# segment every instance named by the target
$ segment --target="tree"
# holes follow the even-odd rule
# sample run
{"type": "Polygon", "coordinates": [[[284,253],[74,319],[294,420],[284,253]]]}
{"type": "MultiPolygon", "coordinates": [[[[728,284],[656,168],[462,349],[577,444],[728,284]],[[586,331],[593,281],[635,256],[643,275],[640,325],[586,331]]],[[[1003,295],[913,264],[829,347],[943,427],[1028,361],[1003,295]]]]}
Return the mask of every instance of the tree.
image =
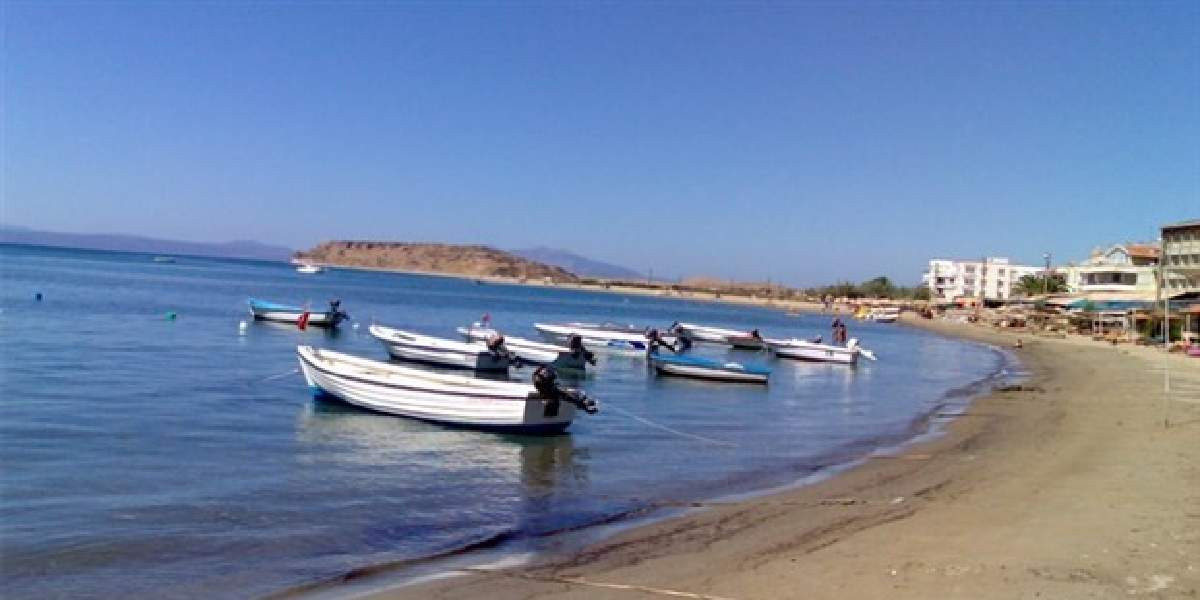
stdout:
{"type": "Polygon", "coordinates": [[[891,298],[896,295],[896,286],[885,276],[880,276],[861,283],[859,289],[863,295],[870,297],[878,297],[891,298]]]}
{"type": "Polygon", "coordinates": [[[1048,278],[1044,276],[1028,274],[1020,277],[1013,287],[1014,294],[1027,296],[1063,292],[1068,290],[1061,276],[1057,275],[1053,275],[1048,278]]]}

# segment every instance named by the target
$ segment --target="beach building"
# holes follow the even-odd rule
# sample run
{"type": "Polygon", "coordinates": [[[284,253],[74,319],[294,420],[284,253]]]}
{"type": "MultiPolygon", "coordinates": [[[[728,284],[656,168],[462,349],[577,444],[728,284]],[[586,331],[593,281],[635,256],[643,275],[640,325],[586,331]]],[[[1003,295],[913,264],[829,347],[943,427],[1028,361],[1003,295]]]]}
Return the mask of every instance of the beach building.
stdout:
{"type": "Polygon", "coordinates": [[[1045,269],[1038,267],[1012,264],[1007,257],[990,257],[985,259],[970,260],[936,259],[930,260],[928,269],[923,276],[923,281],[929,287],[931,300],[938,303],[946,303],[975,300],[1008,300],[1013,294],[1013,286],[1024,275],[1045,276],[1045,269]]]}
{"type": "Polygon", "coordinates": [[[1200,218],[1161,226],[1163,291],[1164,295],[1171,299],[1171,304],[1179,306],[1179,315],[1183,318],[1181,336],[1184,340],[1195,341],[1200,340],[1200,218]]]}
{"type": "Polygon", "coordinates": [[[1153,300],[1157,291],[1158,266],[1160,259],[1160,247],[1156,244],[1129,244],[1115,244],[1107,249],[1094,249],[1088,259],[1077,265],[1071,264],[1059,269],[1065,276],[1065,282],[1071,294],[1097,294],[1125,296],[1130,299],[1153,300]]]}
{"type": "Polygon", "coordinates": [[[1162,252],[1162,265],[1165,279],[1164,294],[1172,298],[1188,294],[1200,293],[1200,219],[1161,226],[1162,252]]]}

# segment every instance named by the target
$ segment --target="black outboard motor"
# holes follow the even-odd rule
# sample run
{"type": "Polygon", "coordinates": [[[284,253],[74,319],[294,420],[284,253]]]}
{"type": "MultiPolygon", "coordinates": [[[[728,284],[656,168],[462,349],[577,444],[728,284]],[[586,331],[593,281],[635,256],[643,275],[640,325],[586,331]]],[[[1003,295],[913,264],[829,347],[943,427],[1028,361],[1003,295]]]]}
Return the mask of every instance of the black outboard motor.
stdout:
{"type": "Polygon", "coordinates": [[[516,369],[524,365],[520,358],[514,354],[504,345],[505,339],[503,335],[497,334],[487,340],[486,345],[490,353],[497,358],[503,358],[508,359],[516,369]]]}
{"type": "Polygon", "coordinates": [[[541,366],[535,370],[532,376],[532,383],[539,394],[551,400],[568,402],[589,414],[594,414],[598,412],[598,405],[581,390],[567,389],[560,387],[557,383],[557,372],[552,366],[541,366]]]}
{"type": "Polygon", "coordinates": [[[331,322],[335,325],[341,321],[349,318],[348,314],[340,310],[341,300],[339,299],[334,299],[329,302],[329,309],[331,322]]]}
{"type": "Polygon", "coordinates": [[[674,353],[680,352],[678,344],[669,344],[662,338],[657,329],[651,327],[645,335],[648,341],[649,350],[652,355],[660,347],[664,347],[669,349],[674,353]]]}
{"type": "Polygon", "coordinates": [[[568,348],[571,352],[572,356],[580,356],[581,354],[586,362],[595,366],[597,362],[594,353],[590,352],[583,344],[581,336],[577,334],[572,334],[568,340],[568,348]]]}

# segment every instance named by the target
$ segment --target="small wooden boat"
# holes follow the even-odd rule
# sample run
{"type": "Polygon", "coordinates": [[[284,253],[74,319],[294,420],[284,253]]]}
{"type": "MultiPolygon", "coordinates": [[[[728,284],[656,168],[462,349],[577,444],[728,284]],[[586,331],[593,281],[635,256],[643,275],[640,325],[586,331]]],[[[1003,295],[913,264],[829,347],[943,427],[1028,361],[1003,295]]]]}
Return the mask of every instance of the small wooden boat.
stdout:
{"type": "Polygon", "coordinates": [[[699,357],[684,355],[656,354],[649,355],[650,364],[658,374],[718,381],[767,384],[770,370],[765,367],[734,362],[726,362],[699,357]]]}
{"type": "MultiPolygon", "coordinates": [[[[648,335],[649,330],[637,330],[631,327],[616,328],[611,326],[579,323],[555,324],[534,323],[534,326],[544,338],[560,343],[566,343],[574,336],[578,336],[589,350],[633,356],[644,356],[649,348],[648,335]]],[[[665,337],[663,341],[674,342],[674,337],[665,337]]]]}
{"type": "Polygon", "coordinates": [[[560,388],[555,380],[553,369],[540,369],[534,373],[534,385],[441,374],[306,346],[297,346],[297,352],[303,376],[315,394],[328,394],[358,407],[383,413],[456,426],[519,433],[556,433],[569,426],[579,409],[592,414],[597,411],[596,403],[580,391],[560,388]]]}
{"type": "Polygon", "coordinates": [[[251,298],[248,302],[254,319],[297,324],[307,313],[306,325],[321,327],[335,327],[349,316],[340,309],[340,300],[330,301],[329,309],[325,311],[315,311],[302,307],[280,304],[251,298]]]}
{"type": "Polygon", "coordinates": [[[481,371],[506,371],[513,363],[514,356],[506,349],[502,343],[494,345],[482,342],[463,342],[415,333],[378,325],[370,325],[369,333],[383,344],[392,358],[428,364],[440,367],[466,369],[481,371]]]}
{"type": "Polygon", "coordinates": [[[757,329],[749,331],[742,331],[685,323],[676,323],[670,330],[676,332],[681,336],[697,341],[713,343],[726,344],[738,349],[761,350],[767,346],[757,329]]]}
{"type": "Polygon", "coordinates": [[[560,369],[585,370],[588,363],[595,364],[594,355],[583,346],[581,338],[576,337],[566,346],[554,345],[521,338],[502,335],[498,330],[480,323],[475,323],[468,327],[460,327],[456,330],[470,342],[487,342],[500,339],[506,348],[523,362],[534,365],[549,365],[560,369]]]}
{"type": "Polygon", "coordinates": [[[828,362],[840,364],[856,365],[860,354],[874,360],[874,355],[868,351],[859,347],[857,339],[851,338],[845,346],[840,346],[825,344],[820,342],[795,339],[785,340],[768,340],[768,346],[778,357],[818,362],[828,362]]]}

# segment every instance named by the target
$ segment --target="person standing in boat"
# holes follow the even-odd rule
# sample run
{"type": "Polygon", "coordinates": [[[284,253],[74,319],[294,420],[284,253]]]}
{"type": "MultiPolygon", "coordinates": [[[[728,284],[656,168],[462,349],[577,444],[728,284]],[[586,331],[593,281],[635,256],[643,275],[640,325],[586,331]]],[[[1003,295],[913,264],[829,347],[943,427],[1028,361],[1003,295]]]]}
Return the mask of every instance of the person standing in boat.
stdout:
{"type": "Polygon", "coordinates": [[[841,329],[844,325],[840,317],[835,317],[831,325],[831,341],[835,344],[839,343],[840,339],[840,335],[841,329]]]}

